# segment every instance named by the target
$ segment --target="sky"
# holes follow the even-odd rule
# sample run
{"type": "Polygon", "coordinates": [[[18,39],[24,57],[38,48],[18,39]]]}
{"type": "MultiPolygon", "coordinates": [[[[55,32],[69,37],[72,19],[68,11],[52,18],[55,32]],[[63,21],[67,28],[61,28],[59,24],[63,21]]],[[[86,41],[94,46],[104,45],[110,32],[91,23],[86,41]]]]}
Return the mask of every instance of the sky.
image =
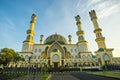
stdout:
{"type": "Polygon", "coordinates": [[[29,29],[30,24],[31,16],[33,13],[37,15],[37,19],[35,29],[36,34],[34,38],[35,41],[38,45],[40,42],[40,35],[43,34],[45,38],[45,39],[49,36],[57,32],[57,33],[62,35],[63,36],[68,40],[68,36],[69,34],[72,35],[72,41],[74,44],[77,43],[77,37],[76,33],[77,29],[76,22],[74,17],[77,15],[80,15],[82,24],[82,29],[84,30],[85,34],[85,38],[88,42],[89,47],[93,54],[94,52],[94,51],[98,50],[97,44],[95,41],[95,35],[93,32],[94,28],[89,16],[89,11],[93,10],[94,9],[95,10],[98,17],[98,22],[103,31],[102,32],[103,36],[106,38],[106,42],[107,48],[114,48],[113,55],[113,56],[118,57],[120,57],[120,21],[119,23],[120,15],[120,0],[0,0],[0,49],[6,47],[14,49],[19,52],[21,51],[23,42],[26,38],[26,30],[29,29]]]}

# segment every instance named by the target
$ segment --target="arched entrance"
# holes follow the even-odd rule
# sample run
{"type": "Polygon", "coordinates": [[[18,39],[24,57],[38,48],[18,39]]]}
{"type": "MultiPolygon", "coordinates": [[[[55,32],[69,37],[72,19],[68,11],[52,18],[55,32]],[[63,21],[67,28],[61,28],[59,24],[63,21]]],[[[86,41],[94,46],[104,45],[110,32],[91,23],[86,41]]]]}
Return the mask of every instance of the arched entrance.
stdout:
{"type": "Polygon", "coordinates": [[[54,68],[58,68],[60,62],[60,58],[58,54],[54,54],[52,57],[53,66],[54,68]]]}
{"type": "Polygon", "coordinates": [[[104,54],[104,59],[105,65],[109,64],[110,62],[110,58],[108,54],[104,54]]]}
{"type": "Polygon", "coordinates": [[[65,52],[61,45],[57,42],[54,42],[48,50],[47,53],[49,54],[47,56],[49,60],[48,63],[50,65],[54,68],[59,68],[59,66],[61,66],[63,62],[62,59],[63,57],[64,59],[65,53],[65,52]]]}
{"type": "Polygon", "coordinates": [[[54,62],[53,65],[54,63],[54,68],[57,69],[58,67],[58,62],[54,62]]]}

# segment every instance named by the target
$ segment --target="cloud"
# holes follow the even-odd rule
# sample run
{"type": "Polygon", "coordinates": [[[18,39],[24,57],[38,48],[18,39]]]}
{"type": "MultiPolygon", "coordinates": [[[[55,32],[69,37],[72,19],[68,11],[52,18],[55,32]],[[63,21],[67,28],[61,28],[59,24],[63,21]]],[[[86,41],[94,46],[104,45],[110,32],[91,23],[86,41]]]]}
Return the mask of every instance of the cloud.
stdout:
{"type": "Polygon", "coordinates": [[[89,5],[87,6],[91,6],[91,5],[99,3],[101,0],[88,0],[87,4],[89,5]]]}
{"type": "Polygon", "coordinates": [[[115,13],[119,12],[120,10],[119,6],[120,8],[120,2],[117,0],[89,0],[86,2],[82,5],[81,6],[82,2],[80,1],[78,1],[77,4],[75,4],[76,11],[79,13],[83,14],[87,11],[89,11],[93,9],[96,10],[97,14],[100,19],[103,18],[108,17],[114,14],[115,13]]]}
{"type": "Polygon", "coordinates": [[[99,18],[102,18],[107,17],[113,14],[118,12],[119,5],[118,7],[118,5],[114,5],[109,8],[108,7],[103,10],[101,10],[98,14],[99,18]]]}
{"type": "Polygon", "coordinates": [[[120,47],[116,47],[113,52],[113,56],[116,57],[120,57],[120,47]]]}
{"type": "Polygon", "coordinates": [[[108,1],[104,2],[102,2],[97,5],[96,8],[99,19],[100,18],[108,17],[114,14],[115,13],[119,12],[119,10],[120,4],[115,3],[108,1]]]}
{"type": "Polygon", "coordinates": [[[1,10],[0,15],[2,16],[1,19],[0,29],[7,30],[15,30],[15,24],[10,18],[10,17],[3,12],[1,10]]]}

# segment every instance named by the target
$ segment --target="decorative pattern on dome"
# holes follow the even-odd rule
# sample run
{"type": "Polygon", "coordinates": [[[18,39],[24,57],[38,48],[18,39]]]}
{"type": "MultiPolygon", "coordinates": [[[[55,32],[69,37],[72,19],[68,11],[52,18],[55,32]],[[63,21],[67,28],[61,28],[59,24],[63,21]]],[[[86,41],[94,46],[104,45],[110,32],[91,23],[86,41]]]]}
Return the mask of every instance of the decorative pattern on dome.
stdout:
{"type": "Polygon", "coordinates": [[[61,44],[67,44],[67,43],[66,39],[62,36],[58,34],[54,34],[50,36],[45,40],[44,44],[51,44],[56,41],[60,43],[61,44]]]}

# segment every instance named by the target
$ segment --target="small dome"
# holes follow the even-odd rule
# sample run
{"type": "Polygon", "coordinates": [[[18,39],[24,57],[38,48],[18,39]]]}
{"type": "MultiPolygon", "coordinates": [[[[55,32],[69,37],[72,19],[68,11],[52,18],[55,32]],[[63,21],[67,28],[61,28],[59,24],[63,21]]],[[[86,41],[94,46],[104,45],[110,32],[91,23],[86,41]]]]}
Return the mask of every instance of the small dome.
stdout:
{"type": "Polygon", "coordinates": [[[103,48],[99,48],[98,51],[99,52],[104,52],[104,49],[103,48]]]}
{"type": "Polygon", "coordinates": [[[67,43],[66,39],[62,36],[58,34],[54,34],[50,36],[45,40],[44,44],[51,44],[56,41],[60,43],[61,44],[67,44],[67,43]]]}

